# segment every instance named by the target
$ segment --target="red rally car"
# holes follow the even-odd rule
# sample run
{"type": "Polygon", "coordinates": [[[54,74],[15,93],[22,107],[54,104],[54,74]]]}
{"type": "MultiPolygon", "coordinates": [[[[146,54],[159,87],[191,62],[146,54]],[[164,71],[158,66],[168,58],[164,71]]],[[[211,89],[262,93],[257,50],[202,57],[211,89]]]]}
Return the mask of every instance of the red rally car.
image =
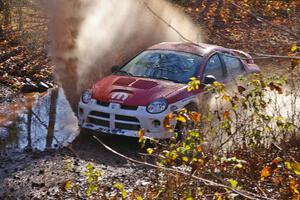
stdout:
{"type": "Polygon", "coordinates": [[[79,122],[80,127],[101,133],[121,135],[133,137],[139,137],[139,129],[145,129],[145,136],[153,138],[167,138],[173,135],[163,127],[163,122],[166,115],[174,111],[193,104],[200,104],[196,97],[207,92],[204,87],[189,92],[187,89],[187,84],[192,76],[199,79],[203,85],[217,81],[225,83],[231,82],[235,76],[244,75],[260,71],[257,65],[254,64],[251,56],[244,52],[213,45],[178,42],[167,42],[155,45],[141,52],[121,67],[114,66],[112,69],[112,74],[100,80],[90,89],[84,91],[81,97],[78,110],[79,122]],[[239,59],[242,57],[246,59],[239,59]]]}

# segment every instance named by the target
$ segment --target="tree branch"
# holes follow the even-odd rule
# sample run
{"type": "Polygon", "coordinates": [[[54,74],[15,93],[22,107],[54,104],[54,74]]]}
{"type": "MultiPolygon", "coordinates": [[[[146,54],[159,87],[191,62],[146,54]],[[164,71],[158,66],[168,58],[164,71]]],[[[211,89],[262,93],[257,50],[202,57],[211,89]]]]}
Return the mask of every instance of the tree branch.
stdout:
{"type": "Polygon", "coordinates": [[[264,197],[250,192],[237,189],[224,184],[222,184],[215,182],[214,181],[192,175],[183,171],[179,171],[179,170],[162,166],[156,165],[141,161],[136,160],[132,158],[126,156],[118,152],[107,145],[101,140],[98,137],[94,136],[93,136],[96,140],[108,150],[113,153],[129,161],[139,164],[151,167],[158,169],[161,169],[166,171],[178,173],[182,175],[192,177],[192,178],[202,182],[207,185],[211,186],[220,187],[231,190],[232,191],[240,195],[249,199],[264,199],[271,200],[271,198],[264,197]]]}
{"type": "MultiPolygon", "coordinates": [[[[140,0],[142,4],[146,7],[149,12],[150,12],[156,17],[170,28],[181,37],[184,41],[192,43],[193,45],[206,49],[201,44],[193,42],[193,41],[186,37],[178,30],[159,15],[144,1],[146,0],[140,0]]],[[[293,59],[300,60],[300,57],[293,57],[277,55],[263,54],[251,53],[249,54],[256,55],[261,55],[259,56],[252,58],[256,60],[261,59],[277,58],[288,59],[293,59]]],[[[243,60],[248,60],[248,58],[237,56],[236,56],[225,54],[227,56],[233,57],[236,58],[243,60]]],[[[215,52],[220,54],[224,54],[223,52],[212,50],[215,52]]],[[[300,37],[296,36],[300,39],[300,37]]]]}

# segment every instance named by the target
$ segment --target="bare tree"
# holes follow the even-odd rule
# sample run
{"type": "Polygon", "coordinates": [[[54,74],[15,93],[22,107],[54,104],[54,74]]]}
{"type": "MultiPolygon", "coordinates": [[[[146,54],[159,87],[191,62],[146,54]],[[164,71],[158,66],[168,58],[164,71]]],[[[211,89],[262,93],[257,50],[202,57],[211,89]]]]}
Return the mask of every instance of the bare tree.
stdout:
{"type": "Polygon", "coordinates": [[[31,104],[28,108],[27,121],[27,139],[28,143],[26,149],[28,150],[32,150],[32,145],[31,134],[32,118],[32,114],[33,114],[32,110],[32,106],[31,104]]]}
{"type": "Polygon", "coordinates": [[[11,19],[11,15],[10,10],[11,12],[10,8],[11,8],[9,0],[2,0],[3,6],[3,13],[4,21],[4,25],[7,26],[10,24],[11,19]]]}
{"type": "Polygon", "coordinates": [[[58,96],[59,91],[56,87],[56,89],[53,89],[51,93],[51,99],[49,113],[49,119],[47,135],[46,144],[46,148],[51,148],[54,136],[55,129],[56,117],[56,111],[58,96]]]}

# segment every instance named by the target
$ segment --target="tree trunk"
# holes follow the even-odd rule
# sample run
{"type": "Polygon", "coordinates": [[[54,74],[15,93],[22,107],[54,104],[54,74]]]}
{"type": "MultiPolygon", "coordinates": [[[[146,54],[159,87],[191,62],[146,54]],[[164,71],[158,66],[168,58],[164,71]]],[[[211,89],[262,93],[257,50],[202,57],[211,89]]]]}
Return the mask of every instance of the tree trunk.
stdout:
{"type": "Polygon", "coordinates": [[[23,20],[23,16],[22,5],[20,4],[19,3],[17,11],[18,15],[18,30],[23,32],[23,23],[24,25],[23,20]]]}
{"type": "Polygon", "coordinates": [[[55,129],[56,117],[56,110],[57,106],[58,92],[59,92],[58,88],[56,88],[52,90],[51,95],[51,99],[49,113],[49,119],[47,135],[46,142],[46,148],[51,148],[54,136],[55,129]]]}
{"type": "Polygon", "coordinates": [[[221,13],[223,5],[223,0],[218,0],[217,4],[215,19],[213,26],[216,27],[222,27],[224,25],[224,21],[222,19],[221,13]]]}
{"type": "Polygon", "coordinates": [[[4,6],[3,15],[4,13],[4,25],[7,26],[9,25],[11,20],[10,19],[11,15],[10,14],[10,7],[9,0],[4,0],[3,4],[4,6]]]}
{"type": "Polygon", "coordinates": [[[32,150],[32,145],[31,134],[32,118],[32,105],[30,105],[28,109],[27,120],[27,141],[28,143],[26,149],[28,150],[32,150]]]}

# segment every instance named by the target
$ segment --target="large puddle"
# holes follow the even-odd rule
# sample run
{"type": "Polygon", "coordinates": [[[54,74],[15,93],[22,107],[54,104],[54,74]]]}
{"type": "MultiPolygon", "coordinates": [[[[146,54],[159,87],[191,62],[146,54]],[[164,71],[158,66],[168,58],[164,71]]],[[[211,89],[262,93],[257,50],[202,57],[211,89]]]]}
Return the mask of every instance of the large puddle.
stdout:
{"type": "Polygon", "coordinates": [[[62,89],[53,89],[42,95],[40,94],[31,94],[24,97],[23,101],[5,106],[0,107],[0,151],[9,150],[44,150],[50,148],[59,148],[67,145],[75,139],[79,133],[79,131],[77,119],[68,102],[65,97],[64,93],[62,89]]]}

